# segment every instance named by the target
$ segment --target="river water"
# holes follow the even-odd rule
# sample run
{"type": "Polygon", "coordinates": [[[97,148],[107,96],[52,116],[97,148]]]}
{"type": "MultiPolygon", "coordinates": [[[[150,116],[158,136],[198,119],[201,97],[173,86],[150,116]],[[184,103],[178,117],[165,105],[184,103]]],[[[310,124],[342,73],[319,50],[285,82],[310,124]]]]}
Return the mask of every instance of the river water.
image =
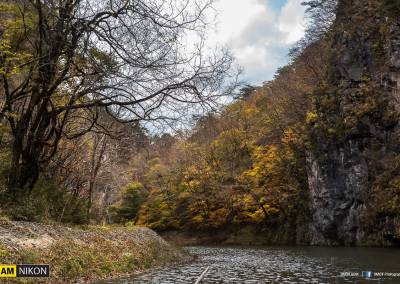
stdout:
{"type": "Polygon", "coordinates": [[[202,283],[295,283],[400,283],[400,250],[387,248],[344,248],[322,247],[267,247],[263,248],[247,247],[188,247],[189,252],[197,257],[195,262],[152,270],[142,275],[131,278],[98,282],[103,284],[154,283],[178,284],[194,283],[206,267],[210,267],[202,283]],[[369,279],[364,272],[370,271],[374,273],[369,279]]]}

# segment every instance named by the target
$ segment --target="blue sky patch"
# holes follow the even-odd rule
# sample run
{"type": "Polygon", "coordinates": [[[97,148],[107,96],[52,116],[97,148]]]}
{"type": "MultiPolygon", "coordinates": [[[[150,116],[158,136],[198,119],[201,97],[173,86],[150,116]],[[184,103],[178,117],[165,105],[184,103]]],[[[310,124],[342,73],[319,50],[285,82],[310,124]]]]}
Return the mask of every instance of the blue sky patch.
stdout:
{"type": "Polygon", "coordinates": [[[277,11],[280,11],[283,7],[286,4],[287,0],[264,0],[267,1],[270,7],[277,11]]]}

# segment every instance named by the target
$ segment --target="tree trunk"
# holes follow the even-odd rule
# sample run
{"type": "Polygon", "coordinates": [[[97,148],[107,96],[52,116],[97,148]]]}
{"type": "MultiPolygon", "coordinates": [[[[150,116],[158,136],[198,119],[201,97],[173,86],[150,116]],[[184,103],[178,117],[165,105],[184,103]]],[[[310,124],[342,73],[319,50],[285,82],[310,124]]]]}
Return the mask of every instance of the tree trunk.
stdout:
{"type": "Polygon", "coordinates": [[[55,131],[55,124],[50,115],[46,110],[47,101],[45,99],[40,106],[34,107],[29,111],[26,111],[27,114],[19,121],[14,123],[12,129],[14,140],[12,146],[12,160],[8,184],[9,189],[12,197],[15,201],[22,196],[30,193],[39,177],[40,171],[45,161],[49,160],[55,152],[61,135],[61,130],[55,131]]]}
{"type": "Polygon", "coordinates": [[[94,183],[91,180],[89,187],[88,197],[87,210],[87,224],[90,224],[90,218],[92,203],[92,199],[94,183]]]}
{"type": "Polygon", "coordinates": [[[94,147],[92,151],[91,164],[90,176],[88,192],[87,215],[87,222],[89,225],[90,221],[90,215],[92,207],[92,200],[93,192],[95,188],[97,176],[102,164],[103,157],[107,146],[107,139],[105,135],[101,135],[100,137],[95,135],[94,140],[94,147]]]}
{"type": "Polygon", "coordinates": [[[20,142],[16,140],[13,146],[12,156],[12,160],[8,182],[8,187],[11,194],[10,194],[12,201],[16,201],[25,195],[30,193],[39,177],[39,164],[36,157],[33,156],[26,153],[26,151],[21,150],[20,142]]]}

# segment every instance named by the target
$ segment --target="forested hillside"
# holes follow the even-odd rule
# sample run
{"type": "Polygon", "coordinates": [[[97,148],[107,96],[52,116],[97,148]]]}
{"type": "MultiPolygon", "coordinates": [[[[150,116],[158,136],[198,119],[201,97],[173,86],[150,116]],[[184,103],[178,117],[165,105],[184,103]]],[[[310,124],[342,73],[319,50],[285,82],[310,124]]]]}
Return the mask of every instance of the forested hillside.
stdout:
{"type": "Polygon", "coordinates": [[[308,125],[314,118],[310,112],[312,101],[310,93],[319,80],[314,72],[322,72],[322,57],[314,55],[321,52],[321,43],[315,43],[294,60],[292,64],[281,69],[273,81],[267,82],[261,87],[244,87],[236,102],[226,107],[219,113],[214,113],[199,119],[195,128],[188,136],[182,138],[165,135],[155,141],[146,150],[145,159],[134,163],[140,167],[136,170],[137,179],[135,183],[126,189],[124,201],[113,208],[119,217],[124,218],[124,213],[138,197],[132,197],[134,191],[141,196],[141,205],[135,218],[128,216],[139,224],[148,225],[157,230],[179,230],[213,232],[221,230],[234,231],[249,225],[262,229],[269,228],[280,242],[295,241],[297,226],[303,224],[308,213],[308,192],[306,158],[306,152],[311,143],[307,135],[308,125]],[[311,66],[319,66],[314,71],[311,66]],[[282,231],[279,235],[276,230],[282,231]]]}
{"type": "MultiPolygon", "coordinates": [[[[49,82],[41,74],[50,70],[23,64],[28,58],[41,56],[29,54],[30,34],[5,34],[0,49],[2,56],[0,70],[4,87],[0,99],[0,188],[2,213],[18,220],[53,221],[79,223],[130,223],[147,226],[161,232],[176,231],[220,241],[235,243],[344,245],[395,245],[400,243],[400,19],[400,2],[396,0],[355,1],[316,0],[306,2],[308,25],[305,37],[290,51],[290,63],[278,70],[274,78],[260,86],[242,85],[239,92],[235,92],[236,83],[223,90],[235,99],[220,109],[206,108],[208,114],[197,118],[193,128],[151,135],[142,122],[166,120],[158,110],[167,101],[166,114],[188,112],[186,106],[200,103],[203,107],[213,103],[217,87],[222,87],[224,78],[229,75],[231,60],[227,54],[222,54],[221,60],[183,72],[170,66],[170,61],[181,62],[166,46],[173,49],[172,38],[179,35],[181,27],[171,19],[170,25],[151,22],[159,28],[154,34],[147,34],[140,29],[143,46],[152,45],[161,32],[163,42],[150,58],[141,58],[140,44],[133,60],[132,54],[122,54],[114,59],[111,53],[91,47],[91,24],[102,26],[102,15],[79,28],[67,25],[67,11],[61,31],[70,31],[63,47],[56,46],[43,53],[59,52],[57,61],[44,64],[49,68],[61,68],[49,82]],[[88,40],[87,45],[68,46],[67,42],[77,36],[88,40]],[[24,101],[26,94],[37,94],[37,85],[44,99],[24,101]],[[129,76],[138,76],[134,87],[126,81],[129,76]],[[145,73],[133,72],[140,62],[145,73]],[[151,63],[159,72],[146,70],[151,63]],[[79,78],[81,84],[76,85],[70,78],[79,78]],[[208,95],[202,96],[200,90],[208,89],[208,95]],[[21,73],[31,75],[25,82],[21,73]],[[68,89],[73,87],[75,94],[68,94],[68,89]],[[143,91],[143,98],[136,98],[143,91]]],[[[2,25],[22,25],[14,4],[0,4],[2,25]]],[[[117,53],[126,48],[114,38],[108,38],[107,45],[117,46],[113,52],[117,53]]],[[[26,15],[32,16],[25,25],[37,25],[36,18],[27,7],[26,15]]]]}
{"type": "MultiPolygon", "coordinates": [[[[357,244],[397,244],[400,239],[399,213],[400,174],[399,163],[399,23],[396,14],[399,10],[399,3],[391,1],[338,1],[310,1],[308,11],[311,24],[306,36],[291,53],[292,62],[278,71],[274,79],[259,87],[245,87],[236,101],[219,112],[201,118],[189,136],[151,148],[150,156],[142,176],[137,179],[135,186],[145,193],[134,217],[135,222],[153,227],[157,230],[180,230],[215,236],[222,235],[219,240],[239,242],[253,238],[266,243],[357,244]]],[[[123,201],[114,208],[117,213],[127,209],[123,201]]],[[[133,188],[126,190],[126,201],[133,188]]]]}

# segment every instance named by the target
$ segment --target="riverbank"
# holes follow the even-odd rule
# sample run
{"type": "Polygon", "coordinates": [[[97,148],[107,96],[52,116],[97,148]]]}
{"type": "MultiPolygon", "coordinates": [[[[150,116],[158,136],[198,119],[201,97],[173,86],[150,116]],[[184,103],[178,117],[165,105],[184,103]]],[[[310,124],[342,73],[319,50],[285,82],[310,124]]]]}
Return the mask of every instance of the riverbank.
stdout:
{"type": "Polygon", "coordinates": [[[194,233],[190,232],[172,231],[164,232],[160,233],[163,238],[168,242],[175,245],[180,247],[193,246],[274,246],[291,245],[295,246],[296,244],[292,242],[287,242],[284,240],[271,239],[269,235],[264,236],[262,235],[258,236],[253,234],[251,230],[247,231],[243,231],[231,233],[222,232],[218,233],[211,234],[204,232],[198,232],[194,233]]]}
{"type": "Polygon", "coordinates": [[[268,230],[251,226],[243,226],[242,228],[230,229],[224,229],[209,231],[199,231],[195,232],[189,231],[169,231],[159,232],[160,235],[167,241],[177,246],[183,247],[184,246],[196,246],[200,245],[207,246],[221,245],[226,246],[258,246],[281,245],[308,245],[304,238],[299,237],[290,228],[286,227],[275,228],[272,230],[268,230]]]}
{"type": "Polygon", "coordinates": [[[187,246],[278,246],[312,246],[353,247],[387,247],[400,248],[400,235],[393,236],[384,231],[379,234],[372,234],[368,236],[364,236],[359,242],[349,243],[344,243],[339,241],[326,243],[322,243],[314,242],[306,226],[299,226],[294,230],[288,226],[278,226],[272,229],[250,226],[244,226],[240,228],[211,230],[209,231],[164,231],[159,233],[166,241],[180,247],[187,246]]]}
{"type": "MultiPolygon", "coordinates": [[[[94,226],[80,227],[68,227],[57,225],[49,225],[26,222],[13,222],[6,219],[0,219],[0,264],[22,264],[26,263],[43,264],[50,264],[50,278],[40,279],[40,283],[80,283],[89,282],[96,279],[101,279],[119,277],[130,274],[136,274],[150,268],[162,266],[171,263],[189,261],[190,257],[186,252],[168,243],[152,230],[142,227],[98,227],[94,226]]],[[[38,279],[28,280],[24,278],[24,283],[38,283],[38,279]]]]}

